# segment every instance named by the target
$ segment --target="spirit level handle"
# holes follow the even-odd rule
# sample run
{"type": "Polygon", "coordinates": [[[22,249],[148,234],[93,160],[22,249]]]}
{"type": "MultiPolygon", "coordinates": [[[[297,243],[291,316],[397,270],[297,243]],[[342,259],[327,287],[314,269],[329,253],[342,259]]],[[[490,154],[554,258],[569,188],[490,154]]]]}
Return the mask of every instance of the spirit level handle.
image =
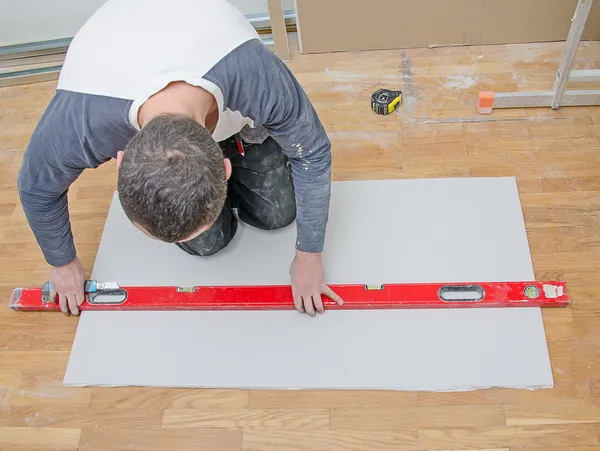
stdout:
{"type": "Polygon", "coordinates": [[[438,295],[441,300],[445,302],[478,302],[484,299],[485,295],[485,291],[482,286],[473,284],[474,285],[451,285],[443,286],[438,290],[438,295]]]}
{"type": "MultiPolygon", "coordinates": [[[[84,284],[84,291],[87,302],[91,304],[118,305],[124,303],[127,298],[127,291],[121,288],[115,283],[98,282],[95,280],[86,280],[84,284]]],[[[42,287],[42,303],[47,304],[56,302],[52,296],[51,298],[52,287],[51,282],[47,281],[42,287]]]]}

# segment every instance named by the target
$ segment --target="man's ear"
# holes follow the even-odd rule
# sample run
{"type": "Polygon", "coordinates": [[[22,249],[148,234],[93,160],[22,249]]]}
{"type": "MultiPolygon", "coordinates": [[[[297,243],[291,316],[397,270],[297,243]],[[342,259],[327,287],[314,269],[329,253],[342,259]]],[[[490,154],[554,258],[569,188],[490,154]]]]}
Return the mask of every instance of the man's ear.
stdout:
{"type": "Polygon", "coordinates": [[[232,172],[232,167],[230,159],[226,158],[224,160],[224,164],[225,170],[226,180],[229,180],[230,177],[232,172]]]}
{"type": "Polygon", "coordinates": [[[118,151],[116,157],[116,164],[117,170],[118,170],[122,162],[124,153],[123,151],[118,151]]]}

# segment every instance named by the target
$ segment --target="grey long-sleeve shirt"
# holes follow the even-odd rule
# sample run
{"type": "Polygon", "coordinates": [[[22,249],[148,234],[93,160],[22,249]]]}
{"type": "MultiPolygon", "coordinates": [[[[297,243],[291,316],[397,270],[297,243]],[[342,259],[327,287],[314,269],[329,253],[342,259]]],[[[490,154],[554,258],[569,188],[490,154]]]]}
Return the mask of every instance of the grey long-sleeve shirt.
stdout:
{"type": "MultiPolygon", "coordinates": [[[[219,141],[251,127],[263,130],[279,143],[284,153],[290,158],[297,203],[297,249],[308,252],[319,252],[323,249],[330,197],[331,158],[330,143],[322,125],[308,98],[288,68],[255,37],[254,30],[240,28],[238,37],[217,54],[182,68],[182,64],[197,50],[214,53],[213,42],[195,42],[192,49],[185,48],[176,59],[172,54],[174,49],[153,47],[151,54],[128,56],[133,50],[123,47],[119,50],[111,43],[124,33],[118,26],[125,23],[127,33],[131,33],[126,13],[140,2],[153,7],[145,11],[147,21],[175,20],[163,12],[164,0],[110,0],[108,12],[99,11],[91,20],[93,27],[89,31],[89,23],[78,33],[70,48],[56,93],[36,128],[26,151],[18,181],[19,193],[27,218],[48,263],[55,266],[65,265],[75,258],[76,252],[70,226],[67,198],[68,188],[86,168],[95,168],[114,157],[123,149],[138,130],[137,112],[145,100],[170,82],[180,80],[202,87],[215,95],[221,115],[212,138],[219,141]],[[104,33],[111,33],[110,51],[105,51],[97,35],[103,24],[116,14],[120,20],[104,33]],[[141,57],[152,58],[151,64],[141,57]]],[[[223,0],[169,0],[168,5],[198,8],[197,3],[222,7],[226,10],[207,22],[231,20],[230,28],[235,28],[240,20],[223,0]]],[[[179,35],[169,45],[177,45],[179,35]]],[[[144,16],[135,19],[143,22],[144,16]]]]}

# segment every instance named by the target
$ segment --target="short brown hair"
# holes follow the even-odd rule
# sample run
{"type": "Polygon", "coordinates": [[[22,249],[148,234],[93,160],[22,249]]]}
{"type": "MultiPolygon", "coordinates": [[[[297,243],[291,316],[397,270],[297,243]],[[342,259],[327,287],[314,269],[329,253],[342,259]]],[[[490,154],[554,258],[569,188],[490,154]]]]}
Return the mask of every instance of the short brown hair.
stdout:
{"type": "Polygon", "coordinates": [[[120,201],[126,214],[131,221],[141,226],[153,236],[165,242],[177,242],[185,239],[217,218],[224,205],[227,193],[227,184],[222,151],[206,129],[191,118],[179,115],[161,115],[154,118],[138,132],[126,147],[118,173],[118,188],[120,201]]]}

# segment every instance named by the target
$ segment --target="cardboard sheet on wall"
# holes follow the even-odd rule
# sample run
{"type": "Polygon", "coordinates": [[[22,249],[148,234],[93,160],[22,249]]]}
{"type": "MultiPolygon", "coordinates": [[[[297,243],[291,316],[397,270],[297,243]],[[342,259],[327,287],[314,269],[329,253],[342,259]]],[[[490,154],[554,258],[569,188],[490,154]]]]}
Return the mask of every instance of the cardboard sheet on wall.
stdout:
{"type": "MultiPolygon", "coordinates": [[[[316,319],[293,311],[233,312],[84,312],[80,321],[64,381],[65,385],[135,385],[181,387],[312,388],[422,390],[465,390],[495,386],[518,388],[552,387],[553,383],[540,309],[518,309],[331,311],[316,319]]],[[[532,280],[534,276],[515,178],[468,178],[454,179],[334,182],[324,266],[330,283],[397,283],[532,280]]],[[[130,224],[115,195],[109,214],[92,276],[124,285],[233,285],[289,283],[288,267],[294,253],[295,226],[267,233],[242,224],[228,249],[210,258],[191,257],[172,245],[150,239],[130,224]]]]}
{"type": "MultiPolygon", "coordinates": [[[[297,0],[297,15],[302,53],[308,53],[422,47],[433,45],[478,45],[553,41],[566,39],[573,15],[577,4],[576,0],[373,0],[297,0]]],[[[592,9],[583,39],[600,39],[600,5],[596,4],[592,9]]]]}

